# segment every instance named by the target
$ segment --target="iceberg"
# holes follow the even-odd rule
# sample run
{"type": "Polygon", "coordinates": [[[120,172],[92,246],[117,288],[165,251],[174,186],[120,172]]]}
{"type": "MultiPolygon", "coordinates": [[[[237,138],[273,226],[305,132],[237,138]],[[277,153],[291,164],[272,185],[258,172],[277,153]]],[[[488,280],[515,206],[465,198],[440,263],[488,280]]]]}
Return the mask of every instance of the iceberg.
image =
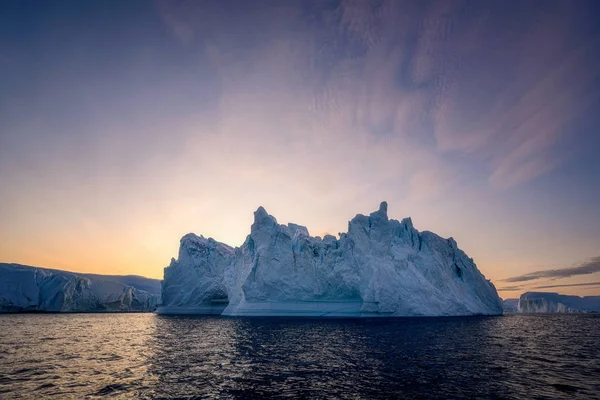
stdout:
{"type": "Polygon", "coordinates": [[[596,312],[600,312],[600,296],[587,296],[581,297],[577,296],[565,295],[549,292],[526,292],[521,295],[518,304],[518,312],[523,313],[573,313],[596,312]]]}
{"type": "Polygon", "coordinates": [[[503,312],[516,312],[518,311],[518,307],[519,299],[515,298],[509,298],[511,299],[507,299],[503,300],[503,312]]]}
{"type": "Polygon", "coordinates": [[[160,299],[159,286],[161,281],[135,276],[109,276],[90,274],[80,274],[63,271],[13,264],[0,263],[0,312],[151,312],[155,310],[160,299]]]}
{"type": "Polygon", "coordinates": [[[295,224],[281,224],[261,206],[255,211],[250,233],[240,247],[234,248],[214,240],[190,233],[182,237],[177,260],[173,259],[165,269],[162,284],[162,303],[156,311],[162,314],[214,314],[232,316],[305,316],[338,317],[496,315],[502,314],[502,303],[493,284],[482,275],[471,258],[458,248],[454,238],[445,239],[431,232],[420,232],[414,228],[410,217],[400,221],[387,218],[387,202],[382,202],[378,210],[367,216],[358,214],[349,223],[347,233],[341,233],[338,238],[330,235],[311,237],[306,227],[295,224]]]}

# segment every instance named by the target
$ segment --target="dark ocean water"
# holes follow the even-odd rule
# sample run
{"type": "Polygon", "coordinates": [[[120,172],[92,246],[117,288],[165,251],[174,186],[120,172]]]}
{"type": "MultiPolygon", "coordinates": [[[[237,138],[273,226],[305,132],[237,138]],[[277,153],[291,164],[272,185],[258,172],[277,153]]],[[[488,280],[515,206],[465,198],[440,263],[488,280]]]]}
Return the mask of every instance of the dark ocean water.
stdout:
{"type": "Polygon", "coordinates": [[[167,317],[149,314],[22,314],[0,316],[0,398],[89,398],[105,396],[124,398],[262,398],[276,397],[305,398],[455,398],[459,397],[502,398],[600,398],[600,315],[508,315],[500,317],[334,320],[276,318],[167,317]]]}

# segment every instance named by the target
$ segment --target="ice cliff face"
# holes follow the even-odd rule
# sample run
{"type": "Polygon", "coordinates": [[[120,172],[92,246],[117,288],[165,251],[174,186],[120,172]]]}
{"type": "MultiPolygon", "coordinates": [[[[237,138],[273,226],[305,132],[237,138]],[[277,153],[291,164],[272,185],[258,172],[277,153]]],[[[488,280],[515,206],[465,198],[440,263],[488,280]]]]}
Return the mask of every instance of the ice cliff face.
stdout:
{"type": "Polygon", "coordinates": [[[81,275],[63,271],[24,266],[16,264],[0,264],[0,312],[21,312],[32,311],[55,312],[132,312],[154,311],[160,297],[149,292],[121,282],[119,280],[137,282],[148,287],[155,285],[147,278],[128,276],[121,277],[115,276],[105,277],[101,275],[81,275]]]}
{"type": "Polygon", "coordinates": [[[340,236],[311,237],[305,227],[295,224],[281,225],[261,207],[255,212],[250,234],[240,248],[233,248],[209,238],[188,234],[181,239],[178,260],[173,259],[165,270],[162,288],[162,304],[158,313],[208,313],[230,315],[380,316],[494,315],[502,313],[502,303],[492,283],[485,279],[471,259],[460,250],[453,239],[444,239],[433,233],[416,231],[410,218],[400,221],[388,219],[386,202],[368,216],[358,215],[349,222],[348,231],[340,236]]]}
{"type": "Polygon", "coordinates": [[[527,292],[520,296],[518,307],[518,312],[525,313],[570,313],[593,312],[600,312],[600,296],[588,296],[582,297],[576,296],[562,295],[557,293],[541,292],[527,292]]]}

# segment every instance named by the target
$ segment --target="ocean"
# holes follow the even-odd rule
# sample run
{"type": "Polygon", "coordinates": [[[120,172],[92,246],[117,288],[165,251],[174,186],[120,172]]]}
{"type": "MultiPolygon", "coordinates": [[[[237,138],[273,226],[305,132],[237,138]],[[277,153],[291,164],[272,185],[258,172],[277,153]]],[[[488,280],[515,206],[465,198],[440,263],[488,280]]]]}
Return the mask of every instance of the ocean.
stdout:
{"type": "Polygon", "coordinates": [[[520,399],[527,398],[600,398],[600,315],[512,314],[496,317],[469,317],[368,319],[240,318],[175,316],[147,314],[0,314],[0,399],[57,397],[74,399],[104,397],[153,399],[166,398],[190,399],[199,398],[331,398],[354,399],[398,398],[488,398],[520,399]]]}

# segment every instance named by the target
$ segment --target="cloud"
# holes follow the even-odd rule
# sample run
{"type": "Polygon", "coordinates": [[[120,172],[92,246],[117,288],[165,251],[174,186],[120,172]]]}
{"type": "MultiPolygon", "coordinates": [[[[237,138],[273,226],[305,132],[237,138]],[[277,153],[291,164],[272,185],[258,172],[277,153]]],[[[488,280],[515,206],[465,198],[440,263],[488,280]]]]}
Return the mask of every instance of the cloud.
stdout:
{"type": "MultiPolygon", "coordinates": [[[[401,13],[396,2],[384,1],[379,5],[358,1],[342,1],[338,7],[322,7],[319,2],[303,5],[299,2],[273,2],[273,7],[251,7],[245,12],[232,13],[226,8],[210,3],[163,3],[157,10],[175,37],[188,45],[190,36],[204,60],[213,64],[220,90],[216,115],[218,120],[213,135],[199,134],[189,142],[190,158],[221,174],[228,169],[243,170],[232,177],[245,176],[244,184],[251,182],[253,177],[269,178],[271,185],[301,193],[334,194],[340,198],[361,196],[376,187],[402,189],[400,198],[421,199],[440,195],[450,182],[453,168],[437,156],[435,149],[423,142],[421,133],[429,96],[426,88],[419,89],[412,82],[410,67],[413,56],[408,46],[397,45],[391,39],[399,35],[405,42],[412,34],[405,24],[399,27],[395,18],[401,13]],[[304,177],[290,181],[290,176],[304,177]],[[304,21],[302,15],[311,17],[304,21]]],[[[418,25],[418,18],[408,26],[418,25]]]]}
{"type": "Polygon", "coordinates": [[[158,14],[167,28],[169,29],[179,42],[184,46],[189,46],[194,40],[195,33],[190,24],[187,23],[181,20],[180,15],[181,15],[176,8],[169,7],[165,1],[157,1],[156,4],[158,14]]]}
{"type": "Polygon", "coordinates": [[[193,163],[214,171],[246,168],[251,165],[262,172],[253,176],[270,176],[273,185],[304,193],[338,193],[340,197],[365,196],[377,186],[415,204],[422,200],[440,198],[462,184],[460,171],[484,171],[489,186],[502,191],[527,182],[553,170],[563,160],[552,152],[557,142],[565,133],[564,127],[589,101],[590,95],[585,91],[596,72],[587,67],[598,42],[579,43],[571,29],[577,20],[572,11],[551,3],[540,14],[523,5],[523,12],[504,13],[501,5],[456,1],[417,2],[343,0],[335,3],[291,1],[262,3],[258,6],[241,3],[234,13],[226,2],[160,2],[157,11],[169,31],[190,51],[197,50],[201,61],[211,64],[220,93],[216,99],[214,136],[200,134],[190,140],[193,163]],[[289,187],[289,175],[310,177],[289,187]]]}
{"type": "Polygon", "coordinates": [[[550,285],[538,286],[534,288],[536,289],[558,288],[560,287],[571,287],[592,286],[600,286],[600,282],[590,282],[588,283],[568,284],[554,285],[550,285]]]}
{"type": "Polygon", "coordinates": [[[523,282],[546,278],[560,279],[575,276],[592,274],[600,272],[600,255],[599,257],[595,257],[583,263],[579,266],[570,268],[554,269],[539,271],[505,279],[502,281],[509,282],[523,282]]]}
{"type": "Polygon", "coordinates": [[[511,286],[507,286],[496,289],[499,291],[526,291],[534,289],[544,289],[557,288],[580,287],[589,287],[600,286],[600,282],[591,282],[587,283],[562,284],[554,285],[550,285],[532,286],[525,285],[511,286]]]}
{"type": "Polygon", "coordinates": [[[434,107],[430,110],[434,116],[434,133],[438,149],[443,153],[457,151],[486,164],[490,171],[488,182],[493,189],[504,190],[526,183],[553,170],[563,161],[556,146],[561,139],[573,134],[567,126],[593,102],[596,96],[591,88],[598,79],[597,61],[600,43],[596,38],[589,40],[577,34],[581,20],[573,8],[557,2],[547,2],[534,19],[525,5],[511,23],[511,30],[498,33],[507,22],[498,17],[490,18],[490,14],[497,15],[494,5],[458,7],[460,11],[448,10],[441,19],[435,12],[430,12],[431,28],[419,36],[430,39],[428,43],[421,43],[418,50],[418,65],[429,65],[418,72],[428,71],[429,80],[436,82],[434,107]]]}
{"type": "Polygon", "coordinates": [[[555,168],[562,161],[552,147],[568,132],[565,128],[581,111],[589,106],[595,97],[588,89],[599,73],[590,68],[592,53],[600,48],[598,40],[580,44],[573,49],[563,54],[564,59],[550,63],[549,67],[532,86],[526,89],[519,101],[498,115],[494,125],[499,126],[506,135],[500,139],[511,144],[504,151],[495,156],[492,164],[493,170],[489,180],[493,187],[503,190],[531,180],[555,168]],[[505,127],[512,124],[514,128],[506,129],[505,127]]]}
{"type": "Polygon", "coordinates": [[[523,288],[520,286],[506,286],[508,287],[497,288],[498,291],[515,291],[520,290],[523,288]]]}

